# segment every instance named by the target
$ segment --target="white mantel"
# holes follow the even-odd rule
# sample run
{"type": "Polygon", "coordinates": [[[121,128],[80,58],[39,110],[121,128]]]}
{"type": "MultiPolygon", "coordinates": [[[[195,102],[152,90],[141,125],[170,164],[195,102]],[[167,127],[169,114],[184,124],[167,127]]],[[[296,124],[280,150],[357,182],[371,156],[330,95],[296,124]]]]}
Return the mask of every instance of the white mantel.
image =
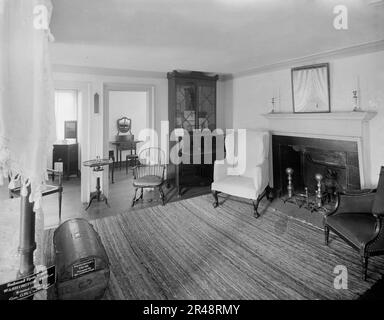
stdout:
{"type": "Polygon", "coordinates": [[[356,141],[358,146],[360,178],[362,188],[367,188],[371,187],[370,174],[370,156],[369,121],[376,116],[376,112],[359,111],[355,112],[350,112],[314,113],[269,113],[263,115],[268,119],[269,125],[269,129],[272,134],[307,137],[337,140],[356,141]]]}
{"type": "Polygon", "coordinates": [[[367,112],[343,112],[321,113],[271,113],[263,115],[269,120],[269,128],[271,131],[275,131],[287,133],[295,133],[300,134],[330,136],[333,140],[336,137],[362,137],[365,133],[365,128],[368,124],[368,122],[377,114],[374,112],[367,112]]]}

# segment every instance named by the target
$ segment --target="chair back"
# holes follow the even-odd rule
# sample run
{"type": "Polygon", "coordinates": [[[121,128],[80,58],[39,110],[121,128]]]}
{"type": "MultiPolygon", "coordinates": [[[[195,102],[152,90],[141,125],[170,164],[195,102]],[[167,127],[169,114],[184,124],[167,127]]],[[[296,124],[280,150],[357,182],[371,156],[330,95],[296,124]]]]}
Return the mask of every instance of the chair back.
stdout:
{"type": "Polygon", "coordinates": [[[161,148],[153,147],[149,147],[151,148],[146,148],[140,151],[138,155],[138,160],[140,164],[134,168],[134,178],[140,178],[144,176],[149,176],[151,175],[158,176],[164,179],[164,174],[166,165],[165,152],[161,148]]]}
{"type": "Polygon", "coordinates": [[[384,166],[382,166],[380,172],[380,174],[377,188],[373,204],[372,213],[377,216],[384,216],[384,166]]]}
{"type": "Polygon", "coordinates": [[[254,168],[263,164],[268,164],[269,148],[269,136],[270,136],[268,131],[263,131],[251,130],[247,129],[245,132],[245,142],[240,140],[244,138],[241,135],[237,134],[237,139],[234,134],[232,134],[227,136],[225,142],[226,152],[232,152],[232,154],[236,155],[237,159],[233,164],[231,164],[233,168],[238,167],[240,171],[236,173],[236,170],[234,170],[234,175],[240,175],[249,177],[253,176],[254,172],[254,168]],[[241,157],[241,149],[245,147],[245,157],[241,157]],[[240,162],[245,160],[245,170],[241,169],[244,168],[243,163],[240,162]]]}

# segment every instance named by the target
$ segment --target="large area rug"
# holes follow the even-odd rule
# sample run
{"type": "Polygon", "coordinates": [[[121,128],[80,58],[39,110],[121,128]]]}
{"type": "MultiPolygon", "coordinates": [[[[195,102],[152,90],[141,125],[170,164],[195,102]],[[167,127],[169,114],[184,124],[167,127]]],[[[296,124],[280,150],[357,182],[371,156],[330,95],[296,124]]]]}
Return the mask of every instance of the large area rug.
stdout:
{"type": "MultiPolygon", "coordinates": [[[[213,209],[211,196],[207,195],[174,203],[127,212],[123,214],[91,221],[103,242],[110,260],[111,268],[110,284],[104,299],[356,299],[371,287],[380,278],[384,265],[384,258],[372,258],[369,266],[368,281],[361,280],[359,255],[335,236],[331,236],[330,247],[325,246],[322,230],[292,218],[277,210],[265,207],[267,202],[262,203],[262,215],[258,220],[253,217],[251,206],[244,202],[227,200],[217,209],[213,209]],[[334,289],[334,268],[338,265],[345,265],[348,271],[348,289],[334,289]]],[[[46,249],[47,263],[51,265],[53,256],[52,240],[53,230],[47,230],[46,235],[46,249]]]]}

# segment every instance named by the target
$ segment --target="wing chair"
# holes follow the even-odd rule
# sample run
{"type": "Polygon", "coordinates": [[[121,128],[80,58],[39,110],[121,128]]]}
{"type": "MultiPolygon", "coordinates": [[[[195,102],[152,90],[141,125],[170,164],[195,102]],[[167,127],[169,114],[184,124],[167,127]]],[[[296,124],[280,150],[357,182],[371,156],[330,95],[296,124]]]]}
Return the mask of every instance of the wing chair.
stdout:
{"type": "MultiPolygon", "coordinates": [[[[219,205],[218,198],[218,193],[223,193],[234,196],[244,198],[251,199],[253,203],[255,218],[259,217],[258,207],[260,202],[266,194],[271,201],[269,183],[269,162],[268,158],[269,152],[269,133],[262,131],[246,130],[245,141],[245,167],[239,169],[240,160],[231,164],[225,159],[223,163],[219,161],[215,161],[214,168],[214,179],[211,188],[214,199],[213,205],[215,208],[219,205]]],[[[225,140],[225,145],[228,159],[228,151],[235,153],[235,151],[240,144],[235,142],[234,135],[228,135],[225,140]]]]}
{"type": "Polygon", "coordinates": [[[369,256],[370,257],[384,254],[384,223],[383,219],[384,215],[384,167],[381,167],[380,175],[377,189],[368,192],[351,194],[339,193],[337,203],[335,209],[324,217],[325,244],[328,245],[330,230],[336,234],[360,253],[362,264],[362,278],[366,281],[369,256]]]}

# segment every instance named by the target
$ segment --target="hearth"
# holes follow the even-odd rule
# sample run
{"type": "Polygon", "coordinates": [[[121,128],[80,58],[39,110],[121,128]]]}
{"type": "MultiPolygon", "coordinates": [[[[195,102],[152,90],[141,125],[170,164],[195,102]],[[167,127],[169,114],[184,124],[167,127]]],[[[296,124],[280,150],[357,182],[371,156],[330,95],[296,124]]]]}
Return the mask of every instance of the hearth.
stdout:
{"type": "Polygon", "coordinates": [[[360,189],[360,182],[358,150],[357,142],[351,141],[323,139],[293,136],[273,135],[272,139],[274,187],[278,195],[284,199],[302,206],[307,207],[310,211],[316,210],[320,207],[318,204],[321,198],[322,203],[332,203],[334,200],[334,195],[336,191],[356,190],[360,189]],[[288,181],[287,168],[291,169],[291,185],[295,198],[288,194],[289,188],[288,181]]]}

